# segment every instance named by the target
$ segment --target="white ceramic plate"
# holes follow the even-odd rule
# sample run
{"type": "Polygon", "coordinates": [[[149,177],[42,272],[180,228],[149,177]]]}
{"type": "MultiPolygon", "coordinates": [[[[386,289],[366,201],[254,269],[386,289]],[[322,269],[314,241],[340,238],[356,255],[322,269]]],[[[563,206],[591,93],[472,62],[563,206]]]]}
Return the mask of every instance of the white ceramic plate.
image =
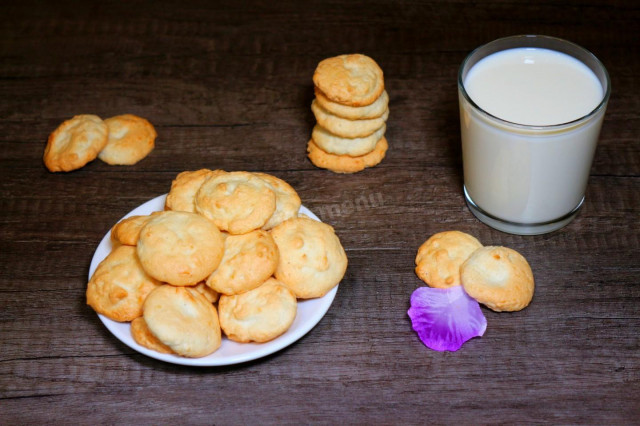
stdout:
{"type": "MultiPolygon", "coordinates": [[[[239,343],[228,340],[223,334],[221,347],[211,355],[200,358],[186,358],[170,354],[162,354],[138,345],[133,339],[130,332],[130,324],[117,322],[102,315],[97,315],[110,332],[123,343],[135,350],[152,358],[171,363],[193,366],[218,366],[235,364],[257,359],[271,354],[292,344],[311,330],[323,317],[331,305],[336,294],[338,285],[322,298],[299,301],[296,318],[288,331],[274,340],[264,343],[239,343]]],[[[99,263],[110,253],[112,246],[109,231],[103,238],[96,250],[92,259],[89,272],[89,278],[92,276],[99,263]]],[[[166,195],[157,197],[141,205],[130,212],[123,218],[135,215],[147,215],[155,211],[163,211],[166,195]]],[[[320,219],[303,205],[300,212],[316,220],[320,219]]]]}

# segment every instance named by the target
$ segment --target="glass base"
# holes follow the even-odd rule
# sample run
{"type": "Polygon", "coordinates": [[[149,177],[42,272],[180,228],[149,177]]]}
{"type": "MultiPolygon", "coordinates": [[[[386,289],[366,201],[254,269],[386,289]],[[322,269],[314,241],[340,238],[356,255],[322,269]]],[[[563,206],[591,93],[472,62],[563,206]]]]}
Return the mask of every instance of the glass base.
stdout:
{"type": "Polygon", "coordinates": [[[548,233],[555,231],[565,226],[573,220],[577,214],[584,201],[584,196],[580,201],[576,207],[569,213],[556,220],[545,222],[526,224],[502,220],[484,211],[475,204],[464,186],[464,191],[465,199],[470,210],[480,221],[493,228],[503,232],[519,235],[536,235],[548,233]]]}

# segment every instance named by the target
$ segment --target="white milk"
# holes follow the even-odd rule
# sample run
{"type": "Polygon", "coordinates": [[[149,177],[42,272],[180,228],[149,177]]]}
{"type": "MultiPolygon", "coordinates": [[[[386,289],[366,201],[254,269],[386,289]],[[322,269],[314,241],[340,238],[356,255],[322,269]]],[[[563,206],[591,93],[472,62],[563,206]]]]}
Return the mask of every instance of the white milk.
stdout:
{"type": "Polygon", "coordinates": [[[491,54],[477,62],[468,72],[463,82],[464,88],[471,99],[482,111],[471,105],[460,91],[460,109],[465,189],[474,204],[489,215],[504,221],[526,224],[533,224],[555,221],[569,214],[582,203],[605,108],[601,108],[594,116],[579,120],[595,110],[604,98],[604,91],[599,79],[586,65],[570,56],[556,51],[538,48],[514,48],[491,54]]]}

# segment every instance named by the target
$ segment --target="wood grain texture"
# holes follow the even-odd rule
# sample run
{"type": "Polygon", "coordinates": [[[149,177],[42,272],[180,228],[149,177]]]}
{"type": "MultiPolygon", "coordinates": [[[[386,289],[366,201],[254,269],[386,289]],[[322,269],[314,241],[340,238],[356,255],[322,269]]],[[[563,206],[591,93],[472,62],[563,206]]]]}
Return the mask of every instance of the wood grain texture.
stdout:
{"type": "Polygon", "coordinates": [[[634,1],[378,1],[253,1],[233,2],[201,1],[113,2],[11,2],[0,16],[0,424],[82,423],[299,424],[544,423],[637,424],[640,414],[640,179],[640,9],[634,1]],[[336,229],[349,257],[349,267],[333,305],[319,324],[298,342],[269,357],[239,365],[214,368],[190,368],[154,361],[121,344],[106,330],[84,300],[90,260],[101,238],[117,220],[136,206],[167,191],[177,172],[205,167],[269,172],[286,180],[300,193],[303,203],[336,229]],[[464,205],[456,85],[457,70],[465,55],[479,45],[504,35],[540,33],[569,39],[593,51],[609,69],[613,90],[582,211],[570,225],[552,234],[524,237],[500,233],[478,222],[464,205]],[[453,354],[430,351],[418,339],[406,314],[412,290],[422,285],[413,272],[416,249],[429,235],[449,228],[471,233],[487,245],[505,245],[520,251],[530,262],[537,282],[533,304],[519,313],[499,314],[485,309],[488,331],[453,354]],[[381,165],[354,175],[338,175],[313,167],[304,153],[314,121],[311,111],[313,70],[321,59],[350,51],[372,55],[384,71],[391,109],[387,133],[391,149],[381,165]],[[111,167],[97,160],[69,174],[50,174],[41,163],[47,135],[62,121],[78,113],[93,113],[104,117],[131,112],[151,120],[158,132],[157,146],[147,158],[132,167],[111,167]]]}

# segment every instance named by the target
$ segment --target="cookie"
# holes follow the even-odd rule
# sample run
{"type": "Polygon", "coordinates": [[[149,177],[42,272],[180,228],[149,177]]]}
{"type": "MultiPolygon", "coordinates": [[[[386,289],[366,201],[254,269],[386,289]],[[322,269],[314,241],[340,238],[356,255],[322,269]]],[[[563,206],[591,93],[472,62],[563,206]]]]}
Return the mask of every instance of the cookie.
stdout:
{"type": "Polygon", "coordinates": [[[221,332],[216,308],[204,296],[192,288],[188,287],[177,287],[165,284],[157,288],[148,295],[143,306],[143,317],[151,333],[161,342],[177,354],[186,357],[201,357],[211,354],[221,346],[221,332]]]}
{"type": "Polygon", "coordinates": [[[348,54],[325,59],[318,64],[313,76],[313,81],[316,87],[331,101],[346,105],[358,107],[372,104],[382,93],[384,89],[384,80],[382,70],[372,58],[361,54],[348,54]]]}
{"type": "Polygon", "coordinates": [[[351,120],[369,119],[381,117],[387,109],[389,100],[387,92],[383,91],[380,97],[371,104],[363,107],[354,107],[330,101],[316,86],[315,91],[315,99],[321,107],[330,113],[339,117],[351,120]]]}
{"type": "Polygon", "coordinates": [[[157,134],[152,124],[145,119],[131,114],[126,114],[109,118],[104,121],[108,127],[108,142],[98,155],[99,159],[110,165],[131,165],[135,164],[148,155],[154,148],[157,134]]]}
{"type": "Polygon", "coordinates": [[[98,116],[85,114],[76,116],[64,122],[49,135],[43,158],[45,165],[51,172],[70,171],[80,168],[97,157],[99,152],[104,148],[108,140],[108,128],[104,121],[98,116]]]}
{"type": "Polygon", "coordinates": [[[197,214],[186,212],[164,211],[151,218],[141,230],[137,245],[137,253],[143,267],[147,273],[158,280],[179,286],[194,285],[208,277],[217,267],[222,259],[224,248],[223,239],[218,229],[212,222],[197,214]]]}
{"type": "Polygon", "coordinates": [[[305,217],[297,217],[286,221],[271,230],[271,234],[277,245],[280,255],[280,259],[275,272],[275,278],[287,285],[300,298],[305,299],[321,297],[338,284],[345,274],[347,266],[347,257],[338,237],[331,226],[305,217]]]}
{"type": "Polygon", "coordinates": [[[220,294],[208,286],[207,286],[205,282],[201,282],[194,286],[192,288],[203,295],[209,302],[214,303],[218,301],[220,294]]]}
{"type": "Polygon", "coordinates": [[[445,231],[433,235],[419,247],[415,261],[415,271],[418,277],[431,287],[440,288],[446,288],[460,285],[460,267],[469,257],[473,252],[483,245],[474,237],[468,234],[458,231],[445,231]]]}
{"type": "Polygon", "coordinates": [[[312,139],[309,141],[307,149],[309,158],[314,165],[318,167],[327,169],[337,173],[353,173],[361,171],[368,167],[372,167],[380,163],[385,156],[388,148],[387,138],[383,137],[378,142],[374,150],[366,155],[358,157],[353,157],[346,155],[335,155],[327,153],[319,148],[312,139]]]}
{"type": "Polygon", "coordinates": [[[269,341],[279,336],[288,330],[296,317],[297,309],[297,301],[294,292],[285,285],[274,278],[270,278],[257,288],[241,294],[231,296],[221,295],[218,307],[220,324],[223,331],[230,340],[243,343],[252,341],[260,343],[269,341]]]}
{"type": "Polygon", "coordinates": [[[185,171],[178,174],[176,178],[172,181],[171,188],[167,196],[165,203],[165,210],[195,212],[195,195],[205,180],[212,176],[226,173],[221,170],[200,169],[195,171],[185,171]]]}
{"type": "Polygon", "coordinates": [[[301,200],[294,188],[289,185],[288,183],[281,179],[269,174],[258,172],[254,172],[253,174],[267,182],[270,188],[274,191],[276,198],[276,207],[274,212],[262,229],[268,230],[276,226],[289,218],[297,216],[299,210],[301,206],[301,200]]]}
{"type": "Polygon", "coordinates": [[[374,150],[377,143],[384,135],[386,130],[386,126],[384,123],[383,126],[372,134],[363,138],[345,138],[338,136],[332,134],[325,129],[318,125],[314,126],[312,134],[312,139],[318,147],[327,153],[337,155],[348,155],[354,157],[366,155],[374,150]]]}
{"type": "Polygon", "coordinates": [[[142,315],[142,308],[144,300],[151,291],[160,286],[160,282],[148,275],[143,269],[136,254],[136,248],[128,245],[122,245],[115,248],[98,266],[88,283],[86,293],[87,304],[97,312],[115,321],[123,322],[132,320],[142,315]]]}
{"type": "Polygon", "coordinates": [[[381,128],[387,121],[389,113],[388,107],[380,117],[369,119],[351,120],[340,117],[329,112],[320,106],[316,99],[311,103],[311,108],[318,124],[334,135],[349,138],[362,138],[371,135],[381,128]]]}
{"type": "Polygon", "coordinates": [[[495,311],[517,311],[523,309],[531,302],[534,292],[534,279],[532,271],[527,261],[521,254],[514,250],[506,247],[487,246],[477,250],[461,265],[461,279],[464,289],[470,297],[474,298],[480,303],[495,311]]]}
{"type": "Polygon", "coordinates": [[[205,181],[196,194],[195,203],[196,212],[204,216],[215,223],[219,228],[232,234],[243,234],[259,228],[265,225],[276,209],[276,196],[265,181],[249,172],[231,172],[213,176],[205,181]]]}
{"type": "Polygon", "coordinates": [[[112,241],[127,245],[135,246],[137,243],[141,229],[153,216],[158,214],[160,212],[155,212],[150,215],[139,215],[131,216],[122,220],[112,227],[110,234],[112,241]]]}
{"type": "Polygon", "coordinates": [[[275,243],[270,234],[263,230],[256,230],[245,234],[228,236],[224,242],[224,255],[219,266],[207,279],[206,284],[214,290],[225,295],[232,295],[242,293],[256,288],[274,273],[279,259],[279,254],[275,243]]]}
{"type": "Polygon", "coordinates": [[[138,344],[142,346],[160,353],[170,354],[174,353],[171,348],[164,344],[153,335],[146,324],[142,316],[132,320],[130,327],[130,331],[133,338],[138,344]]]}

